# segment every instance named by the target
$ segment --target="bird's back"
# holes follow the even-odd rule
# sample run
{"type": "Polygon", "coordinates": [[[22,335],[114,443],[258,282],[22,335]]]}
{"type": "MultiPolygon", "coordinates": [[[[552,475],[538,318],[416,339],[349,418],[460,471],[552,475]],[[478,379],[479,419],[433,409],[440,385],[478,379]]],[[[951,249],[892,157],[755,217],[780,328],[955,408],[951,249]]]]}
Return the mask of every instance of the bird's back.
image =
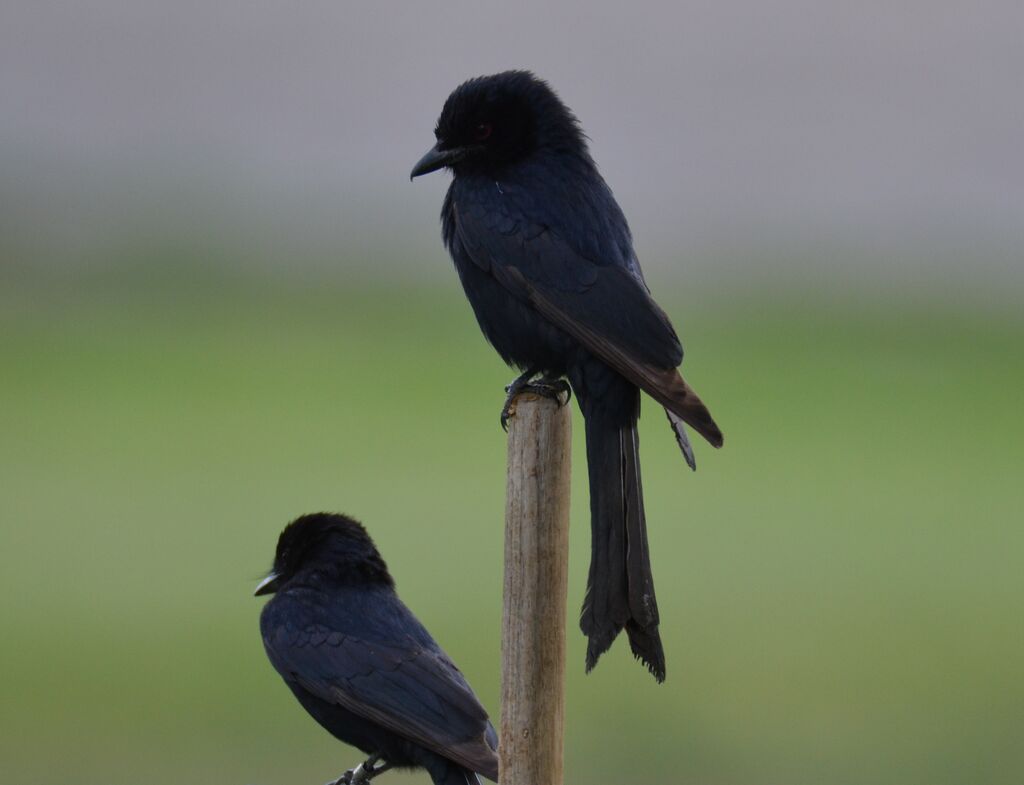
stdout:
{"type": "Polygon", "coordinates": [[[383,751],[407,765],[424,765],[415,758],[419,746],[489,776],[497,774],[496,735],[483,708],[460,671],[390,587],[346,587],[327,592],[320,586],[298,585],[284,588],[262,609],[261,632],[269,659],[309,713],[337,737],[367,751],[383,751]]]}

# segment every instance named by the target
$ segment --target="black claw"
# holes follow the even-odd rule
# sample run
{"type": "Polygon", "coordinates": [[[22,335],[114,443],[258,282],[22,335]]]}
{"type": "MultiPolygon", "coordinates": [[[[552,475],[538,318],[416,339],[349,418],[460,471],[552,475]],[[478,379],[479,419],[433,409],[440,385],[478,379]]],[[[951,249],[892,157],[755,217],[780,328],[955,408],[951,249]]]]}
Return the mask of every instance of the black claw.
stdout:
{"type": "Polygon", "coordinates": [[[555,400],[560,405],[564,405],[570,401],[572,396],[571,386],[564,380],[559,378],[545,377],[531,382],[537,371],[530,370],[518,377],[505,387],[507,395],[500,416],[500,423],[503,430],[507,432],[507,425],[515,398],[522,392],[529,392],[555,400]]]}
{"type": "Polygon", "coordinates": [[[559,380],[564,384],[565,400],[561,405],[567,405],[571,400],[573,395],[571,386],[563,380],[559,380]]]}
{"type": "Polygon", "coordinates": [[[566,404],[571,400],[572,392],[570,385],[564,379],[556,378],[543,378],[526,386],[529,391],[552,399],[559,403],[560,406],[566,404]],[[563,394],[565,397],[564,401],[562,398],[563,394]]]}
{"type": "Polygon", "coordinates": [[[508,432],[507,423],[508,419],[511,415],[511,409],[515,398],[523,389],[529,385],[530,381],[539,372],[535,369],[528,369],[505,387],[506,397],[500,416],[500,423],[503,431],[508,432]]]}
{"type": "Polygon", "coordinates": [[[384,760],[379,766],[375,765],[380,759],[380,755],[373,755],[359,766],[344,773],[338,779],[326,785],[365,785],[373,780],[377,776],[392,768],[392,764],[384,760]]]}

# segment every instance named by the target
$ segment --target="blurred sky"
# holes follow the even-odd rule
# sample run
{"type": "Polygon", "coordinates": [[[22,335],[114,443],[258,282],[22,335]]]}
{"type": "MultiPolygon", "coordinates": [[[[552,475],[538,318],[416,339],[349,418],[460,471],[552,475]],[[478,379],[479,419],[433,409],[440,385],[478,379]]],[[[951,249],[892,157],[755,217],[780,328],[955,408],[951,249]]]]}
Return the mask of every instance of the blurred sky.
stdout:
{"type": "MultiPolygon", "coordinates": [[[[412,247],[441,255],[436,219],[446,178],[440,175],[409,185],[407,171],[432,140],[433,123],[449,90],[467,77],[512,67],[528,67],[549,80],[581,118],[602,169],[631,220],[645,267],[738,271],[772,258],[798,267],[859,266],[882,275],[952,275],[954,281],[1019,281],[1024,240],[1024,91],[1024,7],[1018,2],[818,2],[544,3],[159,2],[100,0],[70,3],[20,1],[0,10],[0,226],[9,241],[68,252],[101,238],[183,230],[247,244],[254,255],[295,263],[298,252],[355,248],[383,267],[412,247]]],[[[39,253],[39,259],[74,258],[75,253],[39,253]]],[[[426,271],[448,275],[449,269],[430,262],[426,271]]]]}

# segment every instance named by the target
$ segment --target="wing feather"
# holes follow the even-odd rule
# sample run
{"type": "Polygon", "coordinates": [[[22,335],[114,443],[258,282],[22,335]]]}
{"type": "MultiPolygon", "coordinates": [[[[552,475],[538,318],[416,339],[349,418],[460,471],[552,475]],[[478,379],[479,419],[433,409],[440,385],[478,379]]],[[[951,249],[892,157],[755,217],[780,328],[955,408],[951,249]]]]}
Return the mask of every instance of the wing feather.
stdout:
{"type": "Polygon", "coordinates": [[[586,348],[697,431],[714,446],[721,446],[724,438],[704,404],[676,370],[683,357],[681,344],[665,312],[653,301],[643,281],[632,270],[616,265],[601,265],[577,253],[549,229],[515,223],[515,231],[503,232],[495,222],[473,211],[455,213],[456,228],[471,259],[512,293],[531,304],[539,313],[581,343],[586,348]]]}
{"type": "Polygon", "coordinates": [[[457,763],[492,779],[497,779],[497,760],[493,746],[493,732],[486,713],[459,670],[443,652],[431,650],[411,641],[406,645],[370,641],[346,635],[329,637],[320,645],[296,645],[305,638],[282,626],[272,630],[265,641],[271,660],[280,673],[322,700],[339,705],[457,763]]]}

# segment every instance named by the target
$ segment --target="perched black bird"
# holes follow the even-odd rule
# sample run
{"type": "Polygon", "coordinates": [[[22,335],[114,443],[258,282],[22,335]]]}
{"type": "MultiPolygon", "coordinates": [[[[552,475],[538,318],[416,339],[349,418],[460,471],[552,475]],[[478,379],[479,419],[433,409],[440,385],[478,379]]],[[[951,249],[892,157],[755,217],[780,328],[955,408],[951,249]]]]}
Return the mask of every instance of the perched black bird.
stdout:
{"type": "Polygon", "coordinates": [[[437,785],[480,785],[477,773],[498,780],[497,737],[486,713],[460,671],[397,595],[392,578],[372,541],[361,524],[343,515],[321,513],[301,516],[286,527],[279,538],[272,570],[256,589],[256,595],[277,593],[262,611],[260,623],[266,654],[304,708],[332,735],[372,756],[366,763],[342,776],[337,782],[365,782],[390,767],[424,767],[437,785]]]}
{"type": "Polygon", "coordinates": [[[510,71],[463,82],[446,100],[435,131],[437,144],[413,167],[412,178],[447,166],[455,174],[441,210],[443,237],[484,335],[506,362],[525,371],[510,387],[502,424],[512,397],[535,376],[542,375],[546,390],[566,375],[585,417],[592,525],[592,559],[580,626],[589,639],[586,668],[590,670],[624,627],[634,653],[661,682],[665,669],[643,508],[636,427],[642,389],[664,407],[687,462],[694,467],[693,453],[682,424],[690,425],[717,448],[724,438],[705,406],[676,370],[684,352],[666,313],[651,299],[636,257],[626,219],[591,157],[576,118],[546,83],[526,71],[510,71]]]}

